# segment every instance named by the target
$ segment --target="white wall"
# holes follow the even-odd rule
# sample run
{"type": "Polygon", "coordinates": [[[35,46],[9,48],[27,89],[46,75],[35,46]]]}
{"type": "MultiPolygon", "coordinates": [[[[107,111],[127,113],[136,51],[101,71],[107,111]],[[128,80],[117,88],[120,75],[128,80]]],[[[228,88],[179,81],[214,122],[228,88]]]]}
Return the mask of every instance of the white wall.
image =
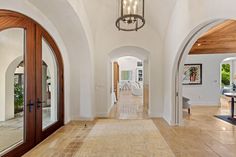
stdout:
{"type": "Polygon", "coordinates": [[[0,74],[1,72],[0,79],[0,121],[4,121],[9,119],[14,118],[14,73],[16,69],[16,68],[21,61],[24,51],[24,41],[23,43],[24,37],[24,33],[23,29],[15,28],[11,28],[13,29],[8,29],[0,32],[0,74]]]}
{"type": "Polygon", "coordinates": [[[221,96],[220,89],[220,85],[221,79],[220,75],[221,69],[221,62],[225,59],[229,57],[236,56],[236,54],[214,54],[212,55],[206,54],[204,55],[188,55],[187,60],[186,58],[185,64],[198,64],[198,63],[202,64],[202,85],[183,85],[183,96],[184,96],[190,99],[190,103],[193,105],[203,105],[210,106],[208,105],[214,106],[218,106],[220,102],[220,94],[221,96]]]}

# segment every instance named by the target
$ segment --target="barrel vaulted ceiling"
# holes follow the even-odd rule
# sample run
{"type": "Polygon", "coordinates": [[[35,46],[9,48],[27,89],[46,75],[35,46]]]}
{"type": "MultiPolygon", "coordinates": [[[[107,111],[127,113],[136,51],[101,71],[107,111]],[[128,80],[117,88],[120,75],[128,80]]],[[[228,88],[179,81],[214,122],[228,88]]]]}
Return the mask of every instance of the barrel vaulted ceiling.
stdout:
{"type": "MultiPolygon", "coordinates": [[[[94,34],[102,29],[106,29],[108,27],[114,27],[114,31],[115,29],[116,31],[115,22],[118,16],[118,0],[82,0],[87,14],[88,16],[92,31],[94,34]]],[[[145,13],[146,25],[147,25],[156,31],[162,37],[164,37],[165,32],[168,26],[168,23],[176,0],[145,0],[145,13]]]]}

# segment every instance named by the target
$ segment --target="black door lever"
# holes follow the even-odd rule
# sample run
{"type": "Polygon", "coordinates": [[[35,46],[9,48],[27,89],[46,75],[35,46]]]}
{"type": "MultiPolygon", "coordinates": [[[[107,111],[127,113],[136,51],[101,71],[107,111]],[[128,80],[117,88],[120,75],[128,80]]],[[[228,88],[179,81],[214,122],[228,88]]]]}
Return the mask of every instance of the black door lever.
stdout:
{"type": "Polygon", "coordinates": [[[36,104],[37,102],[37,108],[39,108],[43,105],[42,104],[46,103],[44,101],[40,101],[40,99],[38,97],[36,104]]]}
{"type": "Polygon", "coordinates": [[[34,103],[31,99],[27,105],[29,108],[29,112],[32,112],[33,110],[34,103]]]}

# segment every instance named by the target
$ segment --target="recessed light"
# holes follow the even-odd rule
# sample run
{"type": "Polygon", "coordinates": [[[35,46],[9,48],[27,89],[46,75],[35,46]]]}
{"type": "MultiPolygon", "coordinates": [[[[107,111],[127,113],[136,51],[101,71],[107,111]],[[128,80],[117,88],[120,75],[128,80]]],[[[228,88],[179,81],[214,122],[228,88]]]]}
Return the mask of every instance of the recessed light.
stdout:
{"type": "Polygon", "coordinates": [[[201,46],[201,43],[198,43],[197,46],[201,46]]]}

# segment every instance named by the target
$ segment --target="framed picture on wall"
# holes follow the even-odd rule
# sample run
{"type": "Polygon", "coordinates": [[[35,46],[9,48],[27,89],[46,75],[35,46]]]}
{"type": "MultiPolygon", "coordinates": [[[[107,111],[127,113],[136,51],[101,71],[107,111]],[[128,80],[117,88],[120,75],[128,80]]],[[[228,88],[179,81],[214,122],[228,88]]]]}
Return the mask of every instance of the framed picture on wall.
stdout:
{"type": "Polygon", "coordinates": [[[131,81],[132,79],[132,71],[121,71],[121,80],[126,81],[131,81]]]}
{"type": "Polygon", "coordinates": [[[202,64],[185,64],[184,66],[184,70],[182,84],[185,85],[201,85],[202,83],[202,64]]]}

